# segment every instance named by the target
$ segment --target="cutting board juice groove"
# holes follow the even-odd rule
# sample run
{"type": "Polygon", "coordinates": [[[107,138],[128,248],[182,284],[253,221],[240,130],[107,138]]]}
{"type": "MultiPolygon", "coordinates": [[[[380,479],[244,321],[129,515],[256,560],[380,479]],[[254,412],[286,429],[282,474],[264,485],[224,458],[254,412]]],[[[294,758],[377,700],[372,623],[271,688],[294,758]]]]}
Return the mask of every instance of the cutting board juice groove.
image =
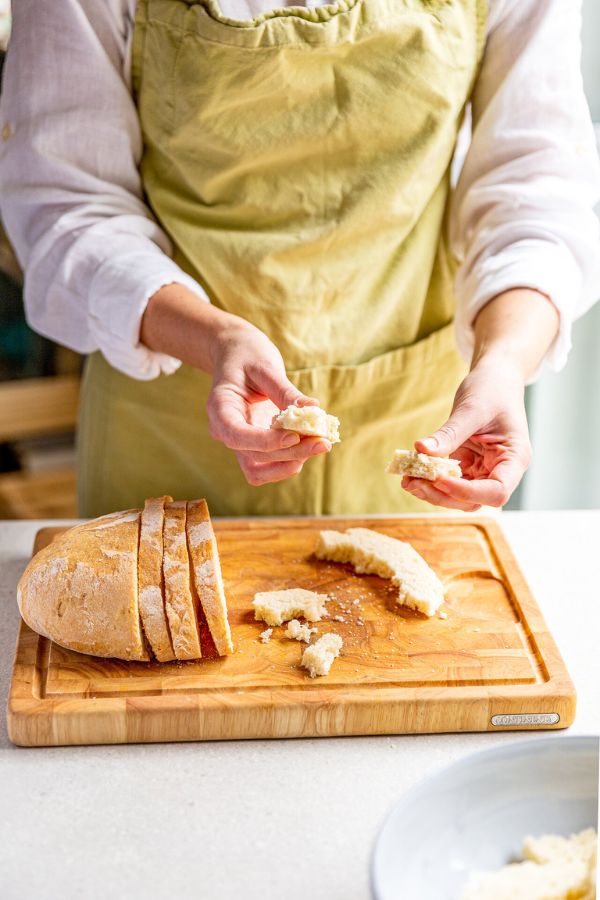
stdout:
{"type": "MultiPolygon", "coordinates": [[[[215,520],[236,652],[232,656],[185,663],[133,663],[89,657],[60,648],[21,623],[8,708],[9,734],[15,743],[30,746],[360,734],[456,732],[569,726],[575,715],[575,691],[556,646],[497,523],[484,518],[423,517],[413,518],[215,520]],[[397,606],[389,583],[374,576],[356,576],[349,567],[316,560],[313,553],[318,531],[322,528],[370,527],[412,543],[441,576],[447,588],[446,619],[429,619],[397,606]],[[265,625],[254,621],[251,603],[254,592],[293,585],[330,594],[327,618],[316,625],[320,634],[332,629],[344,637],[343,653],[326,678],[311,680],[299,665],[303,644],[283,638],[283,628],[275,629],[270,643],[262,644],[258,638],[265,625]],[[534,716],[525,720],[502,719],[503,726],[492,725],[492,716],[534,716]]],[[[37,536],[35,550],[45,545],[62,529],[43,529],[37,536]]]]}

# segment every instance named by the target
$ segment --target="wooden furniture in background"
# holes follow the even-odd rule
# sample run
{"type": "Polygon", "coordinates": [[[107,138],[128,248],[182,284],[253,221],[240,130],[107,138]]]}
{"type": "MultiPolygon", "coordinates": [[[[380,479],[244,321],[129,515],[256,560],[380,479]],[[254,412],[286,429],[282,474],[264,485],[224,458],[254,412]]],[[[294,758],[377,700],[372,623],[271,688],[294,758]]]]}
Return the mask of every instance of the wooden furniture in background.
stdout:
{"type": "MultiPolygon", "coordinates": [[[[34,437],[73,432],[76,427],[80,379],[75,375],[61,376],[0,382],[0,442],[11,442],[34,437]]],[[[36,472],[20,471],[0,474],[0,518],[44,518],[73,517],[77,514],[75,471],[70,467],[36,472]]]]}
{"type": "MultiPolygon", "coordinates": [[[[132,663],[88,657],[59,647],[21,624],[8,707],[8,731],[14,743],[30,746],[341,735],[451,732],[568,727],[575,717],[575,691],[560,654],[498,525],[492,519],[433,517],[408,518],[215,520],[235,651],[232,656],[184,663],[132,663]],[[446,585],[445,619],[425,617],[396,605],[389,581],[372,576],[356,576],[349,567],[316,560],[313,553],[320,527],[342,529],[367,526],[412,543],[438,573],[446,585]],[[319,634],[333,630],[341,635],[345,644],[328,677],[312,679],[299,664],[305,644],[285,639],[280,627],[265,645],[258,638],[265,625],[254,620],[251,602],[255,592],[293,586],[330,594],[327,618],[316,625],[319,634]]],[[[61,528],[40,531],[35,549],[45,546],[61,528]]]]}

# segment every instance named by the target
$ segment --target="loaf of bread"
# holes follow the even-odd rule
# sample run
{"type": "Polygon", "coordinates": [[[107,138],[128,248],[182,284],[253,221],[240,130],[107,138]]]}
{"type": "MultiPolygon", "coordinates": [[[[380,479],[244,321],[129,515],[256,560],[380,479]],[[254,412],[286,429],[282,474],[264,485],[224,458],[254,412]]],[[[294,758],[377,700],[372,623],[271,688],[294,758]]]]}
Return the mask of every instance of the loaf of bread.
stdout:
{"type": "Polygon", "coordinates": [[[442,477],[462,478],[462,473],[459,461],[448,457],[435,457],[412,450],[395,449],[393,458],[386,467],[386,473],[395,475],[415,477],[433,481],[442,477]]]}
{"type": "Polygon", "coordinates": [[[372,574],[391,580],[398,588],[397,604],[414,609],[428,616],[433,616],[444,600],[444,591],[442,583],[426,562],[410,544],[370,529],[356,528],[341,532],[326,530],[321,532],[315,554],[320,559],[351,564],[358,574],[372,574]]]}
{"type": "Polygon", "coordinates": [[[190,522],[185,501],[173,503],[169,497],[149,499],[142,510],[128,510],[101,517],[69,529],[33,557],[21,577],[17,591],[18,604],[24,620],[34,630],[66,648],[91,655],[137,661],[185,659],[196,659],[202,656],[199,616],[205,617],[219,655],[232,652],[225,597],[213,530],[204,501],[190,501],[190,522]],[[202,525],[202,536],[193,528],[202,525]]]}
{"type": "Polygon", "coordinates": [[[282,429],[292,431],[302,435],[322,437],[334,443],[340,442],[339,429],[339,419],[316,406],[298,407],[292,404],[273,418],[271,428],[282,429]]]}

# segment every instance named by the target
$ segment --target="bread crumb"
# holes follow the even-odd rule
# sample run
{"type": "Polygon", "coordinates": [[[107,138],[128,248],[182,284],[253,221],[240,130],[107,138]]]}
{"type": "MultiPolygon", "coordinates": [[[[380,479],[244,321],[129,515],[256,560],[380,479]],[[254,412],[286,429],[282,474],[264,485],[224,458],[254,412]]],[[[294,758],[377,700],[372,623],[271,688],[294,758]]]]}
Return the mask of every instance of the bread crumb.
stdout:
{"type": "Polygon", "coordinates": [[[269,642],[271,638],[273,632],[273,628],[269,628],[265,630],[260,634],[260,638],[261,642],[265,644],[269,642]]]}
{"type": "Polygon", "coordinates": [[[345,620],[342,615],[337,615],[333,617],[334,620],[340,622],[344,622],[345,620]]]}
{"type": "Polygon", "coordinates": [[[285,636],[292,640],[303,641],[307,643],[310,641],[311,635],[318,630],[315,628],[310,628],[309,625],[300,623],[298,619],[293,619],[289,622],[285,632],[285,636]]]}
{"type": "Polygon", "coordinates": [[[439,616],[440,619],[446,619],[448,618],[448,614],[444,611],[440,611],[439,616]]]}
{"type": "Polygon", "coordinates": [[[303,654],[301,663],[303,667],[307,669],[311,678],[327,675],[331,668],[334,659],[338,656],[343,644],[341,637],[334,633],[326,633],[318,640],[313,644],[306,648],[303,654]]]}

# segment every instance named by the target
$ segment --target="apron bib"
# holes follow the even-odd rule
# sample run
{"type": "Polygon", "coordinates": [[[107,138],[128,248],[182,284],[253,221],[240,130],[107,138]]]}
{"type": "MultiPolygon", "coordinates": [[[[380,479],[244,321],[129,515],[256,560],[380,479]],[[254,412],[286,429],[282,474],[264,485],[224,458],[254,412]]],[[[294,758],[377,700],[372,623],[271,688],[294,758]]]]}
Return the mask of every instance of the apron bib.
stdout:
{"type": "Polygon", "coordinates": [[[144,383],[113,370],[99,353],[91,356],[86,367],[80,428],[80,499],[84,516],[139,505],[147,495],[205,496],[214,515],[385,513],[432,508],[407,494],[383,470],[395,447],[406,447],[444,422],[465,367],[453,345],[453,264],[445,238],[444,220],[455,139],[481,56],[485,32],[484,0],[343,0],[325,7],[277,9],[245,22],[225,18],[213,0],[140,0],[134,34],[133,80],[144,140],[141,170],[147,201],[175,246],[177,262],[203,286],[214,305],[245,318],[264,331],[281,351],[291,381],[340,418],[342,441],[330,454],[308,461],[300,475],[281,483],[254,488],[245,482],[233,453],[209,437],[205,408],[212,378],[189,367],[144,383]]]}

